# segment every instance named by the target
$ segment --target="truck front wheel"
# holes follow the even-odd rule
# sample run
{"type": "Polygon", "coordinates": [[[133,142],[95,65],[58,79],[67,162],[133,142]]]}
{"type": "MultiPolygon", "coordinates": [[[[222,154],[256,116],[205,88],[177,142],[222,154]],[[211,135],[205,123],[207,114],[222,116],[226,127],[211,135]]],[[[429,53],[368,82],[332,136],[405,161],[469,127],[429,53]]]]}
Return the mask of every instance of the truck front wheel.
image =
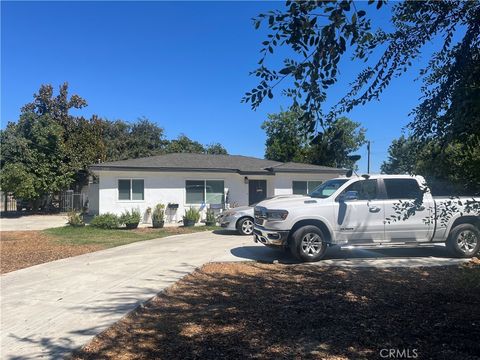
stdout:
{"type": "Polygon", "coordinates": [[[456,256],[466,258],[473,257],[480,249],[480,232],[478,228],[471,224],[462,224],[455,226],[451,231],[447,240],[447,246],[452,253],[456,256]]]}
{"type": "Polygon", "coordinates": [[[308,225],[298,228],[293,234],[290,241],[289,246],[292,254],[298,259],[305,262],[313,262],[321,260],[324,257],[327,247],[326,243],[324,241],[325,238],[322,232],[318,227],[312,225],[308,225]]]}

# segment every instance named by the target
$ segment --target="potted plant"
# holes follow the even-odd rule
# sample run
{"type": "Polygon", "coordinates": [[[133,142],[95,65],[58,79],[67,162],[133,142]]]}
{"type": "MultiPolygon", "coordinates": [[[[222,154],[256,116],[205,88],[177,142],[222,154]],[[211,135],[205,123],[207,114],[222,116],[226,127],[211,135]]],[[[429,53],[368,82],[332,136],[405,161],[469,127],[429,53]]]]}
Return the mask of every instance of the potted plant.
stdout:
{"type": "Polygon", "coordinates": [[[139,223],[141,219],[141,214],[139,210],[133,209],[132,209],[130,213],[127,209],[120,217],[120,222],[124,224],[125,224],[127,229],[133,229],[137,228],[139,223]]]}
{"type": "Polygon", "coordinates": [[[214,226],[216,223],[215,215],[214,210],[209,208],[207,211],[206,216],[206,226],[214,226]]]}
{"type": "Polygon", "coordinates": [[[83,215],[74,211],[72,211],[68,213],[68,224],[73,227],[81,227],[85,226],[85,221],[84,223],[83,215]]]}
{"type": "Polygon", "coordinates": [[[164,204],[157,204],[153,212],[152,217],[152,224],[153,228],[163,228],[164,224],[165,206],[164,204]]]}
{"type": "Polygon", "coordinates": [[[183,216],[183,222],[185,227],[188,227],[193,226],[198,222],[200,218],[200,211],[194,208],[191,208],[185,212],[185,216],[183,216]]]}

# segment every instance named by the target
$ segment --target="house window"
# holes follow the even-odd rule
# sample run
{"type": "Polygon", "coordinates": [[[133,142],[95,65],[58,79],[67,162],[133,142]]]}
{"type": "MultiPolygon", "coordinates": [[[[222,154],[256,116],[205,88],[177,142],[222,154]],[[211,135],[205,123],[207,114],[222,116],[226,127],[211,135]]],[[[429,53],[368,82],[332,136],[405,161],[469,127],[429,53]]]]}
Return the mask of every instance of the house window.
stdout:
{"type": "Polygon", "coordinates": [[[144,200],[144,179],[118,179],[118,200],[133,200],[135,201],[144,200]]]}
{"type": "Polygon", "coordinates": [[[311,193],[316,188],[322,184],[322,181],[294,181],[293,180],[292,185],[293,194],[298,194],[305,195],[311,193]]]}
{"type": "Polygon", "coordinates": [[[186,204],[200,204],[204,203],[209,204],[222,204],[224,197],[224,180],[186,180],[186,204]]]}
{"type": "Polygon", "coordinates": [[[205,195],[205,181],[187,180],[186,183],[186,203],[191,204],[199,204],[204,203],[205,195]]]}

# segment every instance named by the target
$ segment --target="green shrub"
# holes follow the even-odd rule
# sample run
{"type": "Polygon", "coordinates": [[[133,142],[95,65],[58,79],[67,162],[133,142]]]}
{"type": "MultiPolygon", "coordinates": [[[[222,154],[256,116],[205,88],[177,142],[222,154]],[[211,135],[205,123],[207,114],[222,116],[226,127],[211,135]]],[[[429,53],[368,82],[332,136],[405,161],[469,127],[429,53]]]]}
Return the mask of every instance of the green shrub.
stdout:
{"type": "Polygon", "coordinates": [[[120,226],[120,222],[118,217],[114,214],[110,213],[104,213],[106,214],[99,215],[94,217],[91,222],[90,225],[96,227],[106,229],[114,229],[119,227],[120,226]]]}
{"type": "Polygon", "coordinates": [[[206,215],[206,224],[209,225],[215,225],[216,222],[215,213],[213,209],[208,209],[206,215]]]}
{"type": "Polygon", "coordinates": [[[185,212],[185,216],[183,218],[185,222],[185,220],[194,221],[196,224],[200,219],[200,212],[199,210],[194,208],[190,208],[185,212]]]}
{"type": "Polygon", "coordinates": [[[123,212],[119,219],[120,223],[123,224],[129,225],[130,224],[138,224],[141,220],[141,215],[140,211],[136,209],[132,209],[131,212],[127,210],[123,212]]]}
{"type": "Polygon", "coordinates": [[[81,214],[74,211],[68,213],[68,220],[67,222],[70,226],[77,227],[85,226],[85,223],[81,214]]]}
{"type": "Polygon", "coordinates": [[[164,221],[164,217],[165,213],[164,208],[165,210],[165,205],[163,204],[157,204],[155,207],[155,208],[152,215],[152,221],[156,222],[160,222],[164,221]]]}

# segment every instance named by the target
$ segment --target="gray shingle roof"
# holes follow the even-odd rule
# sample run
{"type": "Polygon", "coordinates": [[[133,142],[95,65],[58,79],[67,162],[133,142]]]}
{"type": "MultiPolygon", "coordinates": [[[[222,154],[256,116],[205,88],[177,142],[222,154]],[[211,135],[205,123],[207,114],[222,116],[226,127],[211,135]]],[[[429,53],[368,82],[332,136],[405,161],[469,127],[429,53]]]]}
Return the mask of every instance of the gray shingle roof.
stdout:
{"type": "Polygon", "coordinates": [[[285,163],[237,155],[217,155],[185,153],[173,153],[163,155],[96,164],[89,166],[93,170],[140,170],[163,171],[182,171],[233,172],[244,174],[272,174],[276,172],[297,172],[318,173],[329,172],[342,173],[346,170],[334,168],[293,162],[285,163]]]}
{"type": "Polygon", "coordinates": [[[339,171],[337,170],[342,170],[344,169],[331,168],[333,167],[320,166],[311,164],[301,163],[292,162],[289,162],[285,163],[280,163],[280,164],[273,167],[272,170],[276,172],[285,172],[303,170],[324,170],[329,171],[327,170],[332,170],[339,171]]]}

